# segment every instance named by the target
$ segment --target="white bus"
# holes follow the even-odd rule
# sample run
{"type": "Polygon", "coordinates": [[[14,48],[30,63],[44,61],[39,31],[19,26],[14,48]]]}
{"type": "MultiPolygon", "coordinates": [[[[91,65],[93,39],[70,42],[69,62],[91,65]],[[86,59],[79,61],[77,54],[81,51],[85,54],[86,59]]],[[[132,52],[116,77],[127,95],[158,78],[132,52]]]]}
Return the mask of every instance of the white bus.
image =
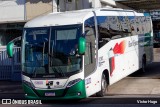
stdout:
{"type": "MultiPolygon", "coordinates": [[[[38,17],[26,23],[24,27],[24,32],[22,38],[22,50],[21,54],[22,72],[22,83],[26,98],[33,99],[79,99],[88,97],[92,95],[103,96],[107,93],[107,87],[127,76],[132,73],[142,68],[142,71],[146,71],[145,70],[146,65],[152,62],[153,50],[153,41],[152,25],[151,18],[142,14],[131,10],[115,9],[108,9],[103,8],[99,9],[91,9],[58,13],[53,13],[46,15],[38,17]]],[[[13,53],[12,48],[14,43],[10,42],[7,47],[9,57],[13,57],[13,53]]]]}

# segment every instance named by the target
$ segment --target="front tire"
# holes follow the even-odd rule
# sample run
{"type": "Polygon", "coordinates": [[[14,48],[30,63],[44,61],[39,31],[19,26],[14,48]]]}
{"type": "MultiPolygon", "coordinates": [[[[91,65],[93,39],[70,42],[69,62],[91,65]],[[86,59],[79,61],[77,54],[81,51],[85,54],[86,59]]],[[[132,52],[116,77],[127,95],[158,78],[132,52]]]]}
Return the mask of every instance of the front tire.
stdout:
{"type": "Polygon", "coordinates": [[[103,73],[101,81],[101,90],[98,92],[96,94],[97,97],[101,97],[105,96],[107,90],[108,84],[106,78],[106,77],[103,73]]]}

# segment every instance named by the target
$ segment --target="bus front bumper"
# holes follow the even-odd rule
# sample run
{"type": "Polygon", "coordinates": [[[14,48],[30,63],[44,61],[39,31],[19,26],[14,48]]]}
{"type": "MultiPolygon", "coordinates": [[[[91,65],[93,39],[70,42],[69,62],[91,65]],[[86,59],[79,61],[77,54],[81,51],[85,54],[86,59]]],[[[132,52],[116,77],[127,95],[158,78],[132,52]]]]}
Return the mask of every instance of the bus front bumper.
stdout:
{"type": "Polygon", "coordinates": [[[59,100],[63,99],[61,100],[66,99],[81,99],[86,98],[85,83],[83,79],[82,81],[81,81],[69,88],[56,90],[49,90],[45,89],[47,90],[34,89],[27,85],[28,84],[23,84],[23,87],[25,94],[26,92],[25,96],[27,99],[46,100],[59,100]],[[45,93],[54,93],[54,96],[46,96],[45,93]]]}

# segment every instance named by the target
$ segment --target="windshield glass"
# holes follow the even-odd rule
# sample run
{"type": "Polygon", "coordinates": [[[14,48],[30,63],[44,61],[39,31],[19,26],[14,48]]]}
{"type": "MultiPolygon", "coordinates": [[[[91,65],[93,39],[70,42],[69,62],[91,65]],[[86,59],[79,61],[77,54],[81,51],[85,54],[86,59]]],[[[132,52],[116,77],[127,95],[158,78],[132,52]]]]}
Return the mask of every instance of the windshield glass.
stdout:
{"type": "Polygon", "coordinates": [[[81,26],[79,25],[74,25],[70,26],[63,26],[55,27],[35,28],[25,29],[24,34],[25,34],[24,38],[23,38],[25,42],[23,42],[24,48],[24,52],[22,52],[22,58],[24,58],[24,62],[22,59],[23,67],[23,73],[33,78],[51,77],[52,78],[62,77],[66,77],[74,74],[80,72],[81,67],[82,57],[77,53],[78,45],[78,40],[82,33],[81,30],[81,26]]]}

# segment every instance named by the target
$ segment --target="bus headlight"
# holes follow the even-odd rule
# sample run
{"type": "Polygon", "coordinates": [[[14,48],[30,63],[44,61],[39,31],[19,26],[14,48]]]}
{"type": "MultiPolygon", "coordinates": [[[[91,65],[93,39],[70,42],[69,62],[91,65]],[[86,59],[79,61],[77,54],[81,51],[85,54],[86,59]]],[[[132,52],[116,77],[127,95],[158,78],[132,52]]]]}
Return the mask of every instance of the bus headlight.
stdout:
{"type": "Polygon", "coordinates": [[[35,88],[35,87],[32,82],[30,82],[23,80],[24,81],[22,82],[30,87],[35,88]]]}
{"type": "Polygon", "coordinates": [[[79,78],[74,80],[73,80],[68,83],[67,88],[71,87],[76,84],[80,81],[82,80],[79,78]]]}

